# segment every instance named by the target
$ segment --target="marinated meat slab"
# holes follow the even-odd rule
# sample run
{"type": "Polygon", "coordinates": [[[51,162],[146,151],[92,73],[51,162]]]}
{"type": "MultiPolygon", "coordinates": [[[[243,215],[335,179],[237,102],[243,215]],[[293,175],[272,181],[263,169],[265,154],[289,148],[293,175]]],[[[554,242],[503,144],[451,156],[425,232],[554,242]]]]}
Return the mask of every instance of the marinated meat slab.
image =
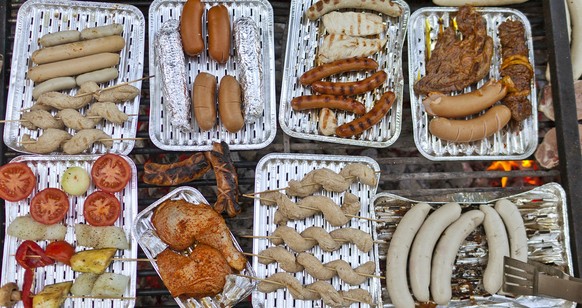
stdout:
{"type": "Polygon", "coordinates": [[[426,75],[416,82],[414,89],[417,93],[424,94],[431,92],[446,92],[460,91],[466,87],[477,82],[485,77],[489,71],[493,49],[493,39],[487,35],[486,23],[482,16],[471,6],[464,6],[459,8],[456,18],[459,31],[462,35],[462,40],[458,38],[455,28],[451,25],[439,33],[437,42],[431,56],[426,65],[426,75]]]}

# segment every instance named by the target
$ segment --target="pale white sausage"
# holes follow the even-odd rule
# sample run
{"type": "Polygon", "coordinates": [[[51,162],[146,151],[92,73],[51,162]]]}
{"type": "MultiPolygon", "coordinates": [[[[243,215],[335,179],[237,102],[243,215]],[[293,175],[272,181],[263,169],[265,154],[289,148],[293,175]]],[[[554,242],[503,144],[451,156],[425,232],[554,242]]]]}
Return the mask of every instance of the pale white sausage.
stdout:
{"type": "Polygon", "coordinates": [[[426,219],[416,236],[412,246],[409,261],[409,266],[410,284],[414,295],[419,302],[428,302],[430,298],[430,293],[429,289],[430,281],[431,263],[433,252],[439,238],[445,229],[452,223],[460,217],[461,213],[461,206],[457,203],[447,203],[439,208],[426,219]]]}
{"type": "Polygon", "coordinates": [[[34,86],[32,93],[33,99],[37,99],[44,93],[53,91],[57,91],[75,88],[77,85],[73,77],[57,77],[59,78],[54,78],[43,82],[39,84],[34,86]]]}
{"type": "Polygon", "coordinates": [[[429,212],[431,208],[429,204],[425,203],[418,203],[411,208],[403,217],[399,223],[391,239],[387,254],[386,279],[387,289],[392,302],[397,308],[404,307],[415,307],[414,301],[408,287],[406,269],[408,254],[414,238],[429,212]]]}
{"type": "Polygon", "coordinates": [[[39,39],[39,44],[44,47],[48,47],[63,44],[79,41],[81,38],[81,33],[76,30],[68,30],[64,31],[61,31],[44,35],[39,39]]]}
{"type": "Polygon", "coordinates": [[[49,63],[64,60],[82,57],[95,54],[107,52],[118,52],[125,47],[125,41],[121,36],[115,35],[89,40],[76,42],[50,47],[42,48],[34,51],[31,57],[32,62],[39,64],[49,63]]]}
{"type": "Polygon", "coordinates": [[[89,82],[102,83],[107,82],[114,79],[118,77],[119,71],[115,68],[107,68],[99,70],[79,75],[76,78],[76,82],[79,87],[84,83],[89,82]]]}
{"type": "Polygon", "coordinates": [[[527,0],[433,0],[433,3],[440,6],[461,6],[465,5],[480,6],[500,6],[504,5],[517,4],[527,2],[527,0]]]}
{"type": "Polygon", "coordinates": [[[502,220],[498,213],[489,205],[480,205],[480,209],[485,215],[484,221],[483,223],[487,239],[488,255],[488,262],[483,275],[483,282],[485,290],[491,294],[495,294],[501,289],[503,282],[503,276],[504,256],[509,256],[509,240],[502,220]]]}
{"type": "Polygon", "coordinates": [[[516,205],[512,202],[506,199],[502,199],[496,202],[495,209],[501,217],[505,225],[509,239],[510,249],[510,257],[519,260],[523,262],[527,262],[528,254],[527,234],[522,217],[516,205]]]}
{"type": "Polygon", "coordinates": [[[35,66],[29,69],[28,74],[28,78],[35,82],[39,82],[58,77],[74,76],[85,73],[117,65],[119,62],[120,58],[119,54],[111,53],[103,53],[99,54],[84,57],[61,61],[35,66]]]}
{"type": "Polygon", "coordinates": [[[94,39],[97,38],[114,35],[120,35],[123,31],[123,25],[115,23],[109,25],[87,28],[81,31],[80,35],[82,40],[94,39]]]}
{"type": "Polygon", "coordinates": [[[472,210],[465,213],[445,230],[444,234],[438,242],[432,262],[431,279],[431,283],[430,288],[433,299],[433,301],[440,305],[447,305],[452,296],[451,283],[451,279],[456,256],[461,245],[465,239],[475,228],[481,224],[484,218],[483,212],[476,210],[472,210]]]}

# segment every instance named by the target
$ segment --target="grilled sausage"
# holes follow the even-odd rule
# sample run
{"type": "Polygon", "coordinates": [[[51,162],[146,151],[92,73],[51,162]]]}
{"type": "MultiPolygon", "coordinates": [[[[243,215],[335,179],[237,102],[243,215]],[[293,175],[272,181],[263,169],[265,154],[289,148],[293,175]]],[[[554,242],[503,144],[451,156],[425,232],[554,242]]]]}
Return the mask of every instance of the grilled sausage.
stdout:
{"type": "Polygon", "coordinates": [[[219,63],[222,64],[226,63],[229,57],[231,38],[231,34],[230,17],[227,8],[223,5],[216,5],[209,9],[207,14],[208,24],[208,49],[210,57],[219,63]]]}
{"type": "Polygon", "coordinates": [[[120,35],[123,31],[123,25],[115,23],[113,24],[88,28],[82,30],[80,35],[82,40],[86,40],[99,38],[107,36],[116,35],[120,35]]]}
{"type": "Polygon", "coordinates": [[[204,11],[204,6],[200,0],[188,0],[184,5],[182,12],[180,23],[180,32],[183,48],[185,53],[190,56],[195,56],[201,53],[204,49],[204,40],[202,36],[202,15],[204,11]]]}
{"type": "Polygon", "coordinates": [[[310,20],[315,20],[329,12],[346,8],[371,10],[376,11],[392,17],[400,16],[402,12],[402,8],[397,4],[389,0],[345,0],[341,1],[333,0],[319,0],[306,11],[306,17],[310,20]]]}
{"type": "Polygon", "coordinates": [[[343,124],[336,129],[336,135],[340,137],[349,137],[360,134],[369,129],[376,124],[381,121],[391,108],[395,100],[395,95],[392,91],[388,91],[376,102],[374,106],[369,112],[358,118],[357,118],[350,122],[343,124]]]}
{"type": "Polygon", "coordinates": [[[311,84],[314,82],[333,75],[351,71],[370,70],[376,70],[379,65],[375,60],[365,57],[353,57],[355,58],[342,59],[323,64],[315,67],[302,74],[299,80],[301,84],[306,86],[311,84]]]}
{"type": "Polygon", "coordinates": [[[338,82],[318,81],[314,82],[311,86],[313,91],[317,93],[333,95],[355,95],[371,91],[377,88],[384,83],[387,78],[387,73],[382,70],[375,73],[371,76],[365,79],[359,81],[351,82],[338,82]]]}
{"type": "Polygon", "coordinates": [[[222,123],[227,130],[232,133],[235,133],[242,129],[244,125],[244,120],[241,107],[241,89],[240,85],[236,79],[229,75],[225,75],[220,82],[218,97],[218,103],[219,115],[222,123]]]}
{"type": "Polygon", "coordinates": [[[125,46],[125,41],[122,36],[114,35],[112,36],[105,37],[89,40],[81,41],[50,47],[42,48],[34,51],[31,57],[32,62],[38,64],[42,64],[76,58],[107,52],[120,52],[125,46]]]}
{"type": "Polygon", "coordinates": [[[206,131],[212,129],[216,122],[216,96],[217,82],[215,76],[209,73],[201,72],[196,76],[192,91],[192,109],[197,123],[201,130],[206,131]]]}
{"type": "Polygon", "coordinates": [[[148,162],[144,163],[144,171],[143,180],[145,183],[160,186],[173,186],[189,182],[200,178],[210,169],[210,165],[201,151],[192,155],[186,159],[172,164],[160,164],[148,162]]]}
{"type": "Polygon", "coordinates": [[[67,60],[49,63],[36,66],[29,69],[28,74],[29,79],[35,82],[39,82],[58,77],[76,76],[77,75],[117,65],[119,62],[120,58],[119,54],[113,53],[101,53],[93,55],[67,60]]]}
{"type": "Polygon", "coordinates": [[[336,109],[352,112],[358,115],[363,115],[365,112],[365,105],[359,102],[354,99],[342,96],[326,95],[306,95],[302,96],[296,97],[291,100],[291,107],[296,111],[311,109],[325,108],[336,109]]]}
{"type": "Polygon", "coordinates": [[[230,156],[230,152],[228,146],[225,142],[217,143],[213,143],[213,149],[204,153],[206,159],[211,165],[214,171],[217,183],[217,199],[213,209],[219,213],[226,211],[230,218],[239,214],[241,210],[238,200],[239,196],[238,177],[236,170],[230,156]]]}

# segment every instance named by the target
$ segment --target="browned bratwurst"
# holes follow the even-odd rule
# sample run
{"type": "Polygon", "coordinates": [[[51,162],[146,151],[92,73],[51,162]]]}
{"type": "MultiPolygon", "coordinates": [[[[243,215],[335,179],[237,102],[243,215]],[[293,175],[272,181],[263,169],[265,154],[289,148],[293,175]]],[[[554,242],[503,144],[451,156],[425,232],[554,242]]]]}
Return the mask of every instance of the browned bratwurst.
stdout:
{"type": "Polygon", "coordinates": [[[226,211],[229,216],[233,217],[237,215],[241,212],[241,208],[238,202],[239,195],[238,176],[235,168],[230,156],[230,152],[227,144],[224,142],[219,143],[215,142],[212,149],[204,153],[206,158],[210,163],[214,171],[217,183],[218,192],[217,193],[217,199],[213,209],[219,213],[226,211]]]}
{"type": "Polygon", "coordinates": [[[377,101],[372,109],[367,113],[361,117],[357,118],[352,121],[339,126],[336,130],[336,135],[340,137],[349,137],[360,134],[369,129],[381,121],[391,108],[395,100],[395,94],[389,90],[388,92],[384,93],[381,98],[377,101]]]}
{"type": "Polygon", "coordinates": [[[335,109],[351,112],[358,115],[362,115],[366,112],[364,104],[354,99],[345,96],[325,95],[306,95],[293,98],[291,101],[292,110],[298,111],[310,109],[326,108],[335,109]]]}
{"type": "Polygon", "coordinates": [[[200,178],[210,169],[210,165],[206,160],[203,153],[199,152],[191,156],[184,160],[175,163],[167,164],[162,164],[147,162],[144,165],[144,171],[143,180],[145,183],[160,186],[170,186],[177,185],[195,180],[200,178]]]}
{"type": "Polygon", "coordinates": [[[314,82],[311,86],[313,91],[317,93],[333,95],[355,95],[371,91],[377,88],[382,85],[387,78],[387,73],[382,70],[375,73],[371,76],[365,79],[359,81],[351,82],[336,82],[318,81],[314,82]]]}
{"type": "Polygon", "coordinates": [[[216,5],[209,9],[207,14],[208,26],[208,49],[210,57],[219,63],[223,64],[226,63],[229,57],[230,50],[231,36],[230,17],[227,8],[223,5],[216,5]]]}
{"type": "Polygon", "coordinates": [[[355,58],[342,59],[323,64],[315,67],[304,73],[299,79],[300,83],[306,86],[311,84],[314,82],[333,75],[351,71],[370,70],[377,70],[379,65],[375,60],[365,57],[353,57],[355,58]]]}

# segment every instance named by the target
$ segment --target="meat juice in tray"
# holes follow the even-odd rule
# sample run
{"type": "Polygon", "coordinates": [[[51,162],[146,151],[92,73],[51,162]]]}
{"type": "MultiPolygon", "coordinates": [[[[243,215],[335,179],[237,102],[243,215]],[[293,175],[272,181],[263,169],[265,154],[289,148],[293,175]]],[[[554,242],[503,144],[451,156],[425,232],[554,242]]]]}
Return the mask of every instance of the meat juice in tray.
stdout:
{"type": "MultiPolygon", "coordinates": [[[[29,198],[16,202],[6,202],[5,210],[6,214],[6,229],[16,218],[29,214],[31,198],[35,196],[38,192],[48,187],[53,188],[61,188],[62,175],[68,167],[78,166],[90,173],[93,165],[100,155],[64,156],[53,156],[23,155],[10,161],[24,163],[30,167],[37,179],[35,188],[29,198]]],[[[118,249],[114,257],[133,259],[137,257],[137,244],[132,238],[130,233],[132,222],[137,213],[137,171],[134,163],[128,157],[120,156],[129,164],[131,171],[131,176],[128,183],[123,190],[114,194],[121,204],[121,213],[114,226],[122,228],[129,244],[129,249],[118,249]]],[[[121,274],[130,278],[123,294],[127,299],[74,298],[66,299],[64,307],[131,307],[135,306],[137,265],[135,261],[114,261],[107,267],[106,272],[121,274]]],[[[92,181],[88,191],[83,195],[76,197],[68,195],[69,209],[65,217],[66,234],[64,240],[74,246],[76,252],[93,249],[90,247],[78,246],[75,230],[75,224],[87,224],[83,211],[84,204],[89,194],[99,190],[92,181]]],[[[15,281],[22,290],[25,269],[16,262],[15,255],[19,246],[23,241],[7,233],[4,244],[2,270],[2,285],[15,281]]],[[[81,273],[73,271],[71,267],[59,262],[51,265],[35,268],[34,285],[33,293],[39,293],[45,286],[56,283],[75,280],[81,273]]],[[[45,240],[36,241],[43,249],[50,241],[45,240]]],[[[21,302],[15,307],[22,307],[21,302]]]]}
{"type": "MultiPolygon", "coordinates": [[[[564,189],[558,183],[550,183],[512,196],[502,191],[486,193],[470,192],[461,192],[453,194],[429,196],[420,200],[414,200],[388,193],[379,193],[372,199],[377,217],[387,222],[377,224],[378,239],[386,240],[387,244],[378,244],[382,263],[386,263],[386,253],[392,237],[402,218],[411,207],[422,202],[428,203],[433,209],[429,215],[446,203],[453,202],[460,204],[463,212],[478,209],[481,204],[495,205],[497,200],[506,199],[516,204],[523,219],[528,237],[528,260],[549,264],[571,275],[573,271],[568,224],[567,205],[564,189]]],[[[497,295],[490,295],[483,289],[483,274],[487,264],[488,256],[487,240],[483,225],[480,225],[464,240],[456,255],[451,283],[452,291],[452,299],[447,306],[454,307],[501,305],[505,307],[574,307],[575,303],[560,299],[546,297],[526,296],[512,297],[499,291],[497,295]]],[[[390,298],[383,280],[383,299],[392,307],[390,298]]],[[[410,288],[410,277],[407,281],[410,288]]]]}
{"type": "MultiPolygon", "coordinates": [[[[339,172],[346,166],[353,163],[360,163],[369,167],[375,172],[379,172],[379,166],[372,158],[363,157],[299,154],[268,154],[258,163],[256,171],[255,192],[280,189],[288,186],[289,181],[303,179],[306,174],[316,169],[327,168],[334,172],[339,172]]],[[[371,261],[375,263],[374,275],[378,275],[379,267],[377,245],[373,244],[373,249],[368,252],[362,252],[352,243],[343,244],[337,251],[325,252],[318,244],[305,252],[313,254],[321,263],[326,263],[336,260],[343,260],[349,263],[353,269],[367,262],[371,261]]],[[[283,225],[301,232],[310,227],[323,227],[327,232],[349,228],[354,228],[362,231],[375,239],[375,223],[369,220],[355,218],[349,219],[348,223],[338,227],[333,227],[329,221],[319,213],[300,220],[290,220],[283,225]]],[[[371,186],[355,181],[350,186],[347,192],[341,193],[322,190],[315,192],[314,196],[331,198],[335,203],[332,208],[346,201],[346,193],[351,193],[356,196],[360,204],[360,211],[355,215],[372,218],[376,218],[370,201],[376,191],[377,186],[371,186]]],[[[321,307],[326,306],[322,300],[299,300],[293,297],[291,292],[285,288],[281,288],[273,292],[265,293],[255,290],[252,297],[254,307],[321,307]]],[[[253,236],[268,236],[273,234],[277,228],[276,222],[278,206],[265,206],[260,199],[255,199],[253,236]]],[[[351,285],[336,276],[328,280],[321,280],[321,282],[330,282],[334,289],[344,291],[360,288],[369,292],[374,302],[374,306],[382,304],[379,278],[369,278],[359,285],[351,285]]],[[[258,278],[268,278],[274,274],[285,272],[277,261],[267,265],[259,263],[259,259],[255,256],[252,261],[258,278]]],[[[272,243],[272,239],[262,238],[254,238],[253,243],[253,254],[259,254],[266,249],[278,246],[272,243]]],[[[299,280],[302,288],[318,280],[303,270],[289,274],[299,280]]],[[[281,246],[291,254],[297,256],[301,254],[292,250],[284,242],[281,246]]],[[[353,303],[350,307],[369,307],[364,303],[353,303]]],[[[307,200],[310,196],[303,198],[291,197],[292,202],[307,200]]],[[[264,198],[271,198],[265,194],[264,198]]]]}
{"type": "MultiPolygon", "coordinates": [[[[143,73],[144,42],[145,36],[145,17],[136,7],[129,5],[98,2],[85,2],[50,0],[32,0],[26,2],[20,7],[17,19],[12,62],[11,68],[19,68],[11,70],[10,83],[7,101],[6,120],[13,120],[5,124],[4,141],[12,150],[27,153],[33,153],[24,148],[22,142],[24,134],[35,140],[44,130],[26,128],[19,122],[25,109],[29,108],[37,101],[32,97],[34,89],[41,83],[35,84],[30,78],[30,68],[40,66],[32,63],[31,58],[34,52],[42,48],[38,40],[45,35],[62,31],[80,30],[107,25],[119,24],[122,29],[121,35],[126,43],[119,53],[119,63],[112,68],[117,70],[116,79],[97,84],[102,88],[140,79],[143,73]]],[[[129,138],[128,140],[113,140],[111,150],[98,142],[89,146],[84,153],[95,154],[110,152],[124,154],[129,154],[135,143],[131,138],[135,137],[137,126],[137,115],[139,111],[140,92],[134,99],[114,105],[120,111],[130,115],[125,123],[119,124],[101,120],[95,127],[113,138],[129,138]]],[[[79,90],[79,86],[69,90],[58,91],[65,94],[76,95],[79,90]]],[[[141,80],[130,84],[140,91],[141,87],[141,80]]],[[[88,111],[86,106],[77,110],[83,115],[88,111]]],[[[72,136],[76,130],[65,128],[72,136]]],[[[51,114],[55,116],[58,110],[51,110],[51,114]]],[[[62,153],[61,149],[54,153],[62,153]]]]}
{"type": "MultiPolygon", "coordinates": [[[[322,123],[320,109],[294,111],[291,105],[292,98],[314,94],[310,86],[303,86],[298,79],[306,72],[319,64],[317,58],[318,52],[329,51],[323,45],[327,44],[325,39],[326,31],[321,18],[312,21],[306,17],[306,11],[317,1],[292,1],[289,19],[289,30],[285,54],[285,61],[279,111],[279,121],[284,132],[293,137],[312,140],[373,147],[387,147],[394,143],[399,136],[401,129],[402,108],[404,83],[402,69],[402,50],[410,13],[409,6],[403,1],[397,0],[390,3],[382,3],[377,5],[386,6],[397,5],[401,11],[399,17],[392,17],[369,9],[364,12],[381,18],[382,23],[386,25],[386,29],[378,35],[371,36],[387,40],[380,51],[368,56],[379,62],[378,71],[383,71],[387,73],[387,79],[380,85],[378,89],[351,97],[365,105],[365,110],[370,111],[374,105],[386,92],[391,91],[395,94],[395,101],[392,105],[391,110],[382,118],[380,122],[358,136],[341,138],[334,134],[328,135],[323,134],[318,127],[322,123]]],[[[335,82],[348,82],[362,80],[371,76],[374,72],[357,71],[332,76],[323,80],[335,82]]],[[[338,126],[360,117],[351,112],[334,110],[338,126]]],[[[344,12],[362,13],[364,10],[355,8],[347,8],[331,13],[344,12]]],[[[350,46],[340,49],[357,49],[350,46]]],[[[336,20],[336,24],[341,24],[342,20],[336,20]]]]}
{"type": "MultiPolygon", "coordinates": [[[[531,104],[531,115],[518,124],[511,119],[510,123],[490,137],[470,142],[460,142],[446,141],[435,136],[428,130],[433,116],[428,114],[423,101],[427,96],[419,94],[414,87],[418,80],[426,75],[427,55],[427,48],[434,49],[440,29],[454,26],[452,19],[456,16],[458,8],[445,8],[434,7],[419,9],[412,14],[408,30],[409,40],[409,78],[411,106],[413,122],[413,132],[415,143],[421,154],[432,160],[489,160],[522,159],[532,154],[537,146],[537,100],[535,80],[530,81],[529,93],[527,97],[531,104]],[[430,44],[426,41],[430,37],[430,44]]],[[[504,8],[476,8],[477,13],[481,15],[486,28],[487,35],[491,37],[493,42],[493,49],[490,68],[484,78],[460,91],[448,92],[443,94],[457,95],[473,91],[481,87],[491,80],[501,80],[500,72],[503,62],[501,41],[499,33],[499,25],[508,20],[516,21],[522,24],[525,32],[525,43],[529,65],[534,66],[533,47],[530,24],[527,17],[517,10],[504,8]]],[[[461,118],[476,118],[476,115],[461,118]]]]}

